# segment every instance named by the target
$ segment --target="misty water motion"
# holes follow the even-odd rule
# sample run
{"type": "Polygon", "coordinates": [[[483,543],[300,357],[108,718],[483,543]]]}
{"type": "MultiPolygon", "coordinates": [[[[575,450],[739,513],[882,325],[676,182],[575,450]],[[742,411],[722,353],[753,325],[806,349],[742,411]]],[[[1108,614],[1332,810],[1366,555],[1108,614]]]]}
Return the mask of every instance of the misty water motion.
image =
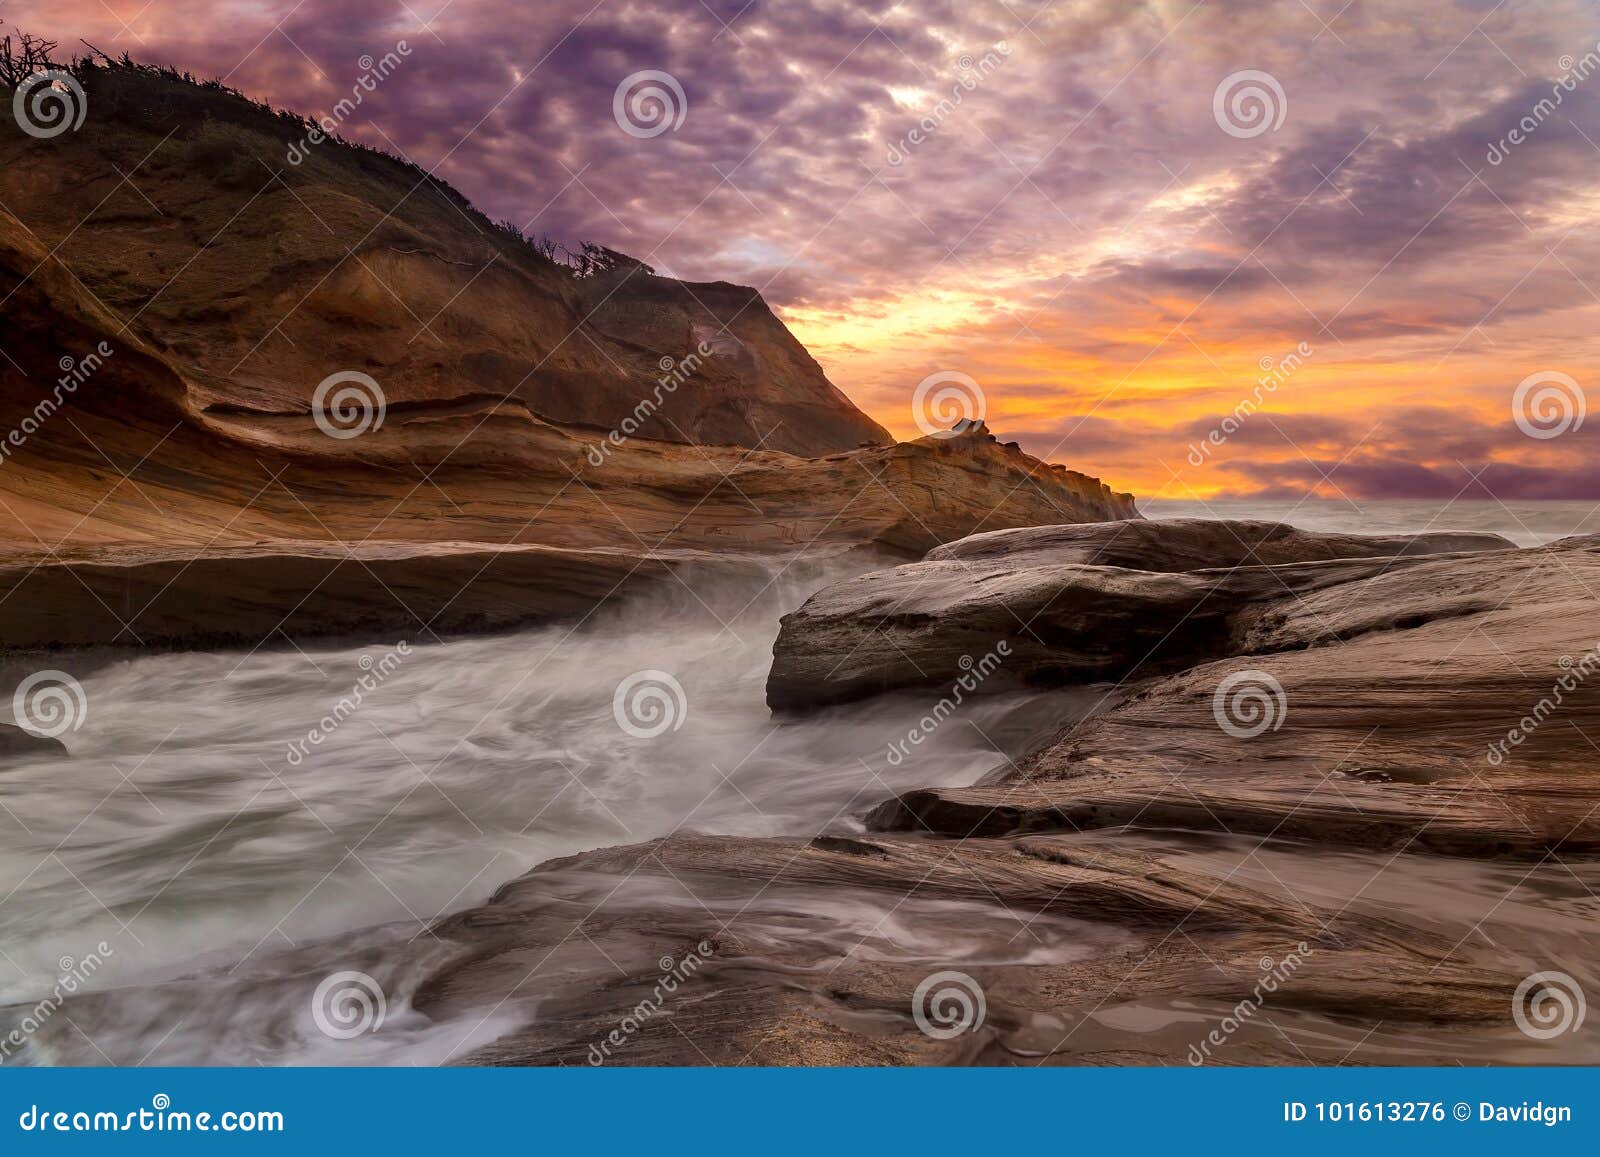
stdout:
{"type": "MultiPolygon", "coordinates": [[[[131,990],[94,1041],[123,1064],[159,1045],[185,1060],[223,1063],[443,1059],[407,1038],[402,1013],[406,988],[439,954],[390,951],[422,941],[440,915],[483,901],[498,885],[548,858],[685,831],[758,836],[859,830],[859,815],[898,789],[973,783],[1095,699],[1088,691],[1009,695],[980,700],[919,739],[913,760],[891,757],[939,696],[895,696],[792,723],[771,719],[762,694],[778,617],[836,574],[793,575],[774,563],[765,584],[692,590],[676,585],[573,626],[438,643],[157,655],[113,661],[84,676],[87,724],[67,738],[71,757],[14,763],[0,778],[11,833],[0,850],[9,961],[0,1000],[18,1010],[50,991],[62,958],[79,958],[103,941],[113,950],[87,988],[131,990]],[[392,1019],[381,1042],[354,1045],[322,1039],[309,1018],[304,979],[358,957],[388,982],[392,1019]],[[186,1012],[187,1031],[154,1014],[165,981],[211,972],[230,1012],[186,1012]],[[405,955],[407,975],[387,974],[383,960],[405,955]]],[[[61,1023],[34,1038],[35,1060],[94,1062],[94,1054],[61,1023]]],[[[841,918],[839,927],[865,933],[874,921],[841,918]]]]}

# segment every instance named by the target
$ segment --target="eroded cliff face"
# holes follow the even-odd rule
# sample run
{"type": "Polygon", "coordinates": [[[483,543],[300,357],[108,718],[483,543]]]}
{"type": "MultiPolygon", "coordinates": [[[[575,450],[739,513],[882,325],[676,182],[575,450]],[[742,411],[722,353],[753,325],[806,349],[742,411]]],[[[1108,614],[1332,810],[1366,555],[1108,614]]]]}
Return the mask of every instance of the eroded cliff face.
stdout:
{"type": "Polygon", "coordinates": [[[298,166],[284,160],[296,136],[286,121],[232,94],[130,70],[101,68],[82,77],[94,115],[77,132],[42,141],[24,134],[9,117],[0,126],[0,200],[115,318],[173,361],[194,407],[264,413],[308,413],[316,385],[336,370],[357,370],[378,379],[390,404],[437,403],[481,395],[505,397],[556,423],[610,430],[632,416],[639,436],[669,441],[725,444],[817,455],[893,439],[846,398],[751,288],[677,281],[631,263],[584,278],[493,224],[447,186],[392,158],[329,141],[306,150],[298,166]],[[668,404],[639,420],[635,410],[667,372],[665,362],[684,369],[668,404]]]}
{"type": "MultiPolygon", "coordinates": [[[[103,129],[40,142],[0,127],[0,254],[0,450],[0,536],[10,544],[0,565],[0,626],[10,647],[255,641],[275,627],[307,635],[407,627],[435,631],[501,627],[574,613],[638,584],[700,569],[861,551],[896,560],[983,529],[1137,516],[1131,496],[1000,443],[980,425],[899,445],[849,403],[752,289],[676,282],[625,264],[583,279],[487,224],[466,205],[393,160],[328,144],[297,169],[249,181],[216,149],[220,132],[242,151],[281,147],[272,118],[225,94],[204,93],[206,115],[231,108],[242,119],[224,129],[183,104],[150,99],[151,77],[108,78],[137,89],[103,129]],[[319,383],[345,369],[374,379],[383,405],[360,384],[348,415],[311,405],[319,383]],[[118,179],[152,149],[135,192],[118,179]]],[[[191,93],[176,80],[155,96],[191,93]]]]}

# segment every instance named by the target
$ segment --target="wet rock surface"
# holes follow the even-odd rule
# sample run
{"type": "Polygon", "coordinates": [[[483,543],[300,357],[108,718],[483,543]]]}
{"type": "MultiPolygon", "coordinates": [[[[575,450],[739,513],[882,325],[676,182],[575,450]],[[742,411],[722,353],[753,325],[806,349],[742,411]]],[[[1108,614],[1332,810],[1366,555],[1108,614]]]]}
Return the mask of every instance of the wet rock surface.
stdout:
{"type": "MultiPolygon", "coordinates": [[[[1593,1027],[1540,1041],[1519,1031],[1511,1009],[1523,979],[1557,961],[1590,984],[1583,944],[1600,854],[1599,689],[1587,685],[1600,635],[1600,541],[1570,540],[1537,550],[1445,539],[1378,546],[1364,559],[1299,558],[1229,571],[1185,565],[1124,574],[1125,602],[1216,599],[1230,608],[1209,627],[1209,645],[1239,653],[1104,688],[1107,704],[984,786],[903,792],[865,814],[866,833],[847,825],[811,839],[685,835],[548,862],[434,930],[459,953],[417,992],[416,1007],[432,1017],[521,1008],[527,1023],[464,1058],[486,1064],[905,1064],[1592,1063],[1600,1054],[1593,1027]],[[982,1004],[948,1035],[916,1010],[933,980],[982,1004]],[[694,977],[661,994],[661,965],[698,956],[694,977]]],[[[1074,562],[1108,593],[1112,568],[1074,562]]],[[[1138,532],[1159,541],[1161,523],[1138,532]]]]}
{"type": "Polygon", "coordinates": [[[1003,641],[1008,652],[985,689],[1094,682],[1187,667],[1210,658],[1282,647],[1264,631],[1249,639],[1244,623],[1311,592],[1406,569],[1430,556],[1447,552],[1512,550],[1512,544],[1496,535],[1451,534],[1371,537],[1317,534],[1271,523],[1163,520],[1031,528],[976,535],[932,550],[924,561],[859,576],[819,592],[784,620],[768,682],[768,701],[775,709],[794,710],[855,699],[897,688],[947,686],[1003,641]]]}
{"type": "MultiPolygon", "coordinates": [[[[1364,1063],[1447,1063],[1459,1056],[1533,1059],[1542,1055],[1505,1022],[1516,967],[1475,945],[1463,949],[1453,916],[1436,916],[1432,926],[1396,917],[1393,884],[1410,865],[1386,881],[1376,860],[1350,864],[1314,893],[1297,873],[1305,858],[1237,840],[1188,846],[1058,833],[1005,839],[936,840],[904,836],[855,837],[850,848],[802,840],[681,837],[549,863],[503,888],[490,903],[441,923],[434,932],[461,953],[417,990],[416,1009],[441,1020],[522,1013],[527,1025],[457,1059],[474,1064],[815,1064],[1338,1063],[1362,1047],[1364,1063]],[[939,973],[947,995],[982,993],[983,1016],[943,1038],[918,1029],[916,990],[939,973]],[[1207,1043],[1207,1035],[1227,1022],[1225,1044],[1207,1043]]],[[[1476,893],[1496,886],[1463,874],[1476,893]]],[[[1517,905],[1502,917],[1527,918],[1517,905]]]]}
{"type": "Polygon", "coordinates": [[[67,748],[60,740],[52,737],[34,734],[20,727],[7,724],[0,724],[0,759],[16,757],[34,757],[66,754],[67,748]]]}

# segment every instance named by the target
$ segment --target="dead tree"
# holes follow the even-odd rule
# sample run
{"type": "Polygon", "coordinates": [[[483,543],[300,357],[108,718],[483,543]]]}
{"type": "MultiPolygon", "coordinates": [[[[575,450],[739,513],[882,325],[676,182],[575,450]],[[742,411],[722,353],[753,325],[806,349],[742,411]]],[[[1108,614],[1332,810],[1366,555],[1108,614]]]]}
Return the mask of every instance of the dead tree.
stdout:
{"type": "Polygon", "coordinates": [[[10,33],[0,39],[0,86],[15,88],[31,75],[54,66],[50,56],[57,46],[57,42],[43,39],[24,32],[19,32],[14,41],[10,33]]]}

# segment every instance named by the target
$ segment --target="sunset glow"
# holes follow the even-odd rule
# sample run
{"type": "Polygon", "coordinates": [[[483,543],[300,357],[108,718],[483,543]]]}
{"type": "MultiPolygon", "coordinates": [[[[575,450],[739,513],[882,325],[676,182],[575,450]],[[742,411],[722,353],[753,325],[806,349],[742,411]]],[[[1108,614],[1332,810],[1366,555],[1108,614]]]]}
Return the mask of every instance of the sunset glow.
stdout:
{"type": "Polygon", "coordinates": [[[221,78],[251,95],[320,116],[350,89],[362,59],[407,40],[406,81],[380,87],[340,131],[433,167],[494,217],[567,240],[591,239],[636,255],[676,277],[756,285],[843,390],[901,438],[917,435],[911,392],[930,373],[959,370],[981,384],[989,426],[1001,437],[1144,496],[1456,496],[1486,469],[1498,498],[1600,497],[1594,423],[1553,439],[1530,438],[1513,423],[1512,392],[1529,376],[1554,370],[1590,386],[1595,368],[1600,79],[1588,76],[1600,33],[1593,6],[1577,2],[1459,9],[1416,21],[1414,5],[1371,3],[1280,7],[1268,32],[1256,6],[1155,3],[834,5],[802,11],[771,3],[461,5],[364,0],[315,17],[292,2],[207,4],[195,0],[12,0],[7,25],[221,78]],[[681,128],[646,138],[620,132],[611,108],[619,79],[648,68],[679,78],[688,104],[681,128]],[[1248,69],[1271,75],[1282,89],[1279,127],[1228,132],[1218,118],[1223,80],[1248,69]],[[1312,352],[1196,466],[1189,453],[1253,394],[1261,377],[1304,343],[1312,352]]]}

